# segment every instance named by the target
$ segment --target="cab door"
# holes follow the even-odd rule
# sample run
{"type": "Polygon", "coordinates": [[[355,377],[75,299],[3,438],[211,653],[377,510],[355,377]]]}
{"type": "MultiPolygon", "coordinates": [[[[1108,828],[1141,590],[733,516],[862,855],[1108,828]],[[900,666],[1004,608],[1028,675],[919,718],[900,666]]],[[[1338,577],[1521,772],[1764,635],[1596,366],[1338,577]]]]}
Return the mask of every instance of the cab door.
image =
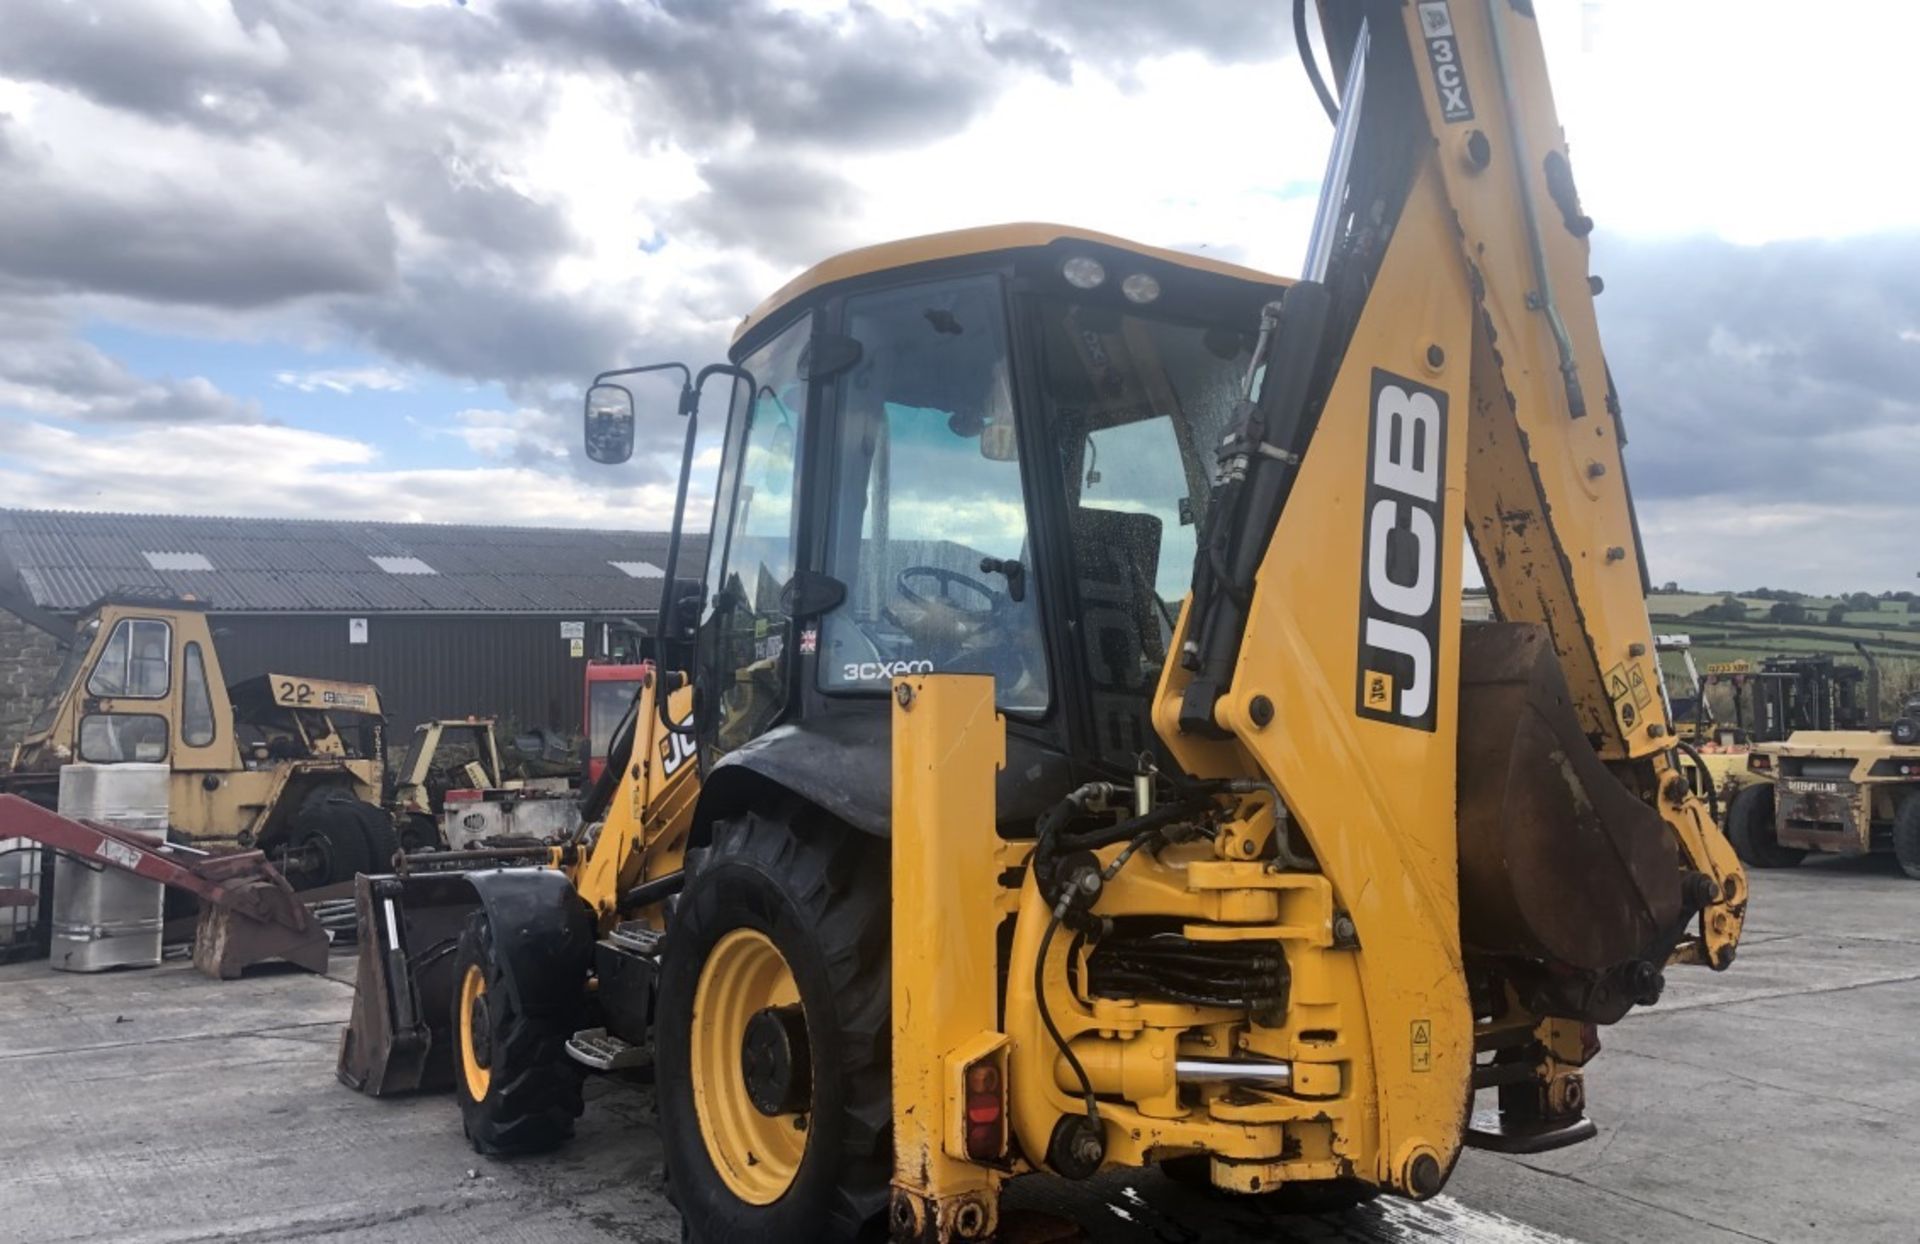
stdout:
{"type": "Polygon", "coordinates": [[[741,363],[756,381],[751,394],[738,384],[727,428],[709,545],[705,606],[699,634],[699,685],[708,690],[696,715],[703,742],[714,755],[732,751],[766,731],[787,713],[791,688],[792,621],[782,599],[798,567],[802,516],[798,489],[811,385],[802,376],[802,355],[812,331],[812,317],[804,315],[741,363]]]}
{"type": "Polygon", "coordinates": [[[175,683],[175,641],[172,621],[159,617],[121,614],[102,619],[109,624],[106,636],[85,676],[75,730],[75,758],[91,764],[167,763],[172,755],[178,712],[172,696],[175,683]]]}

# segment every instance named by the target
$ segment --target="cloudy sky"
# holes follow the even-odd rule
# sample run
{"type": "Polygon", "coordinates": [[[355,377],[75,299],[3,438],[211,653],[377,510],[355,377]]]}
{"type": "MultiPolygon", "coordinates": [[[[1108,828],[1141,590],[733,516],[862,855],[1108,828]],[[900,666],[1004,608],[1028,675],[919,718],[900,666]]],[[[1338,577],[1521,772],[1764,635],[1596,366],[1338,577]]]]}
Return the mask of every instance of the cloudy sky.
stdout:
{"type": "MultiPolygon", "coordinates": [[[[582,462],[574,433],[579,387],[596,369],[652,359],[718,357],[737,317],[796,269],[849,245],[982,222],[1053,218],[1289,272],[1297,271],[1328,132],[1293,53],[1282,0],[867,0],[0,0],[0,505],[659,527],[670,505],[671,466],[657,455],[612,472],[582,462]]],[[[1920,559],[1920,182],[1910,158],[1911,53],[1920,43],[1920,6],[1903,1],[1536,0],[1603,275],[1602,329],[1629,420],[1630,459],[1654,576],[1701,585],[1910,588],[1920,559]]]]}

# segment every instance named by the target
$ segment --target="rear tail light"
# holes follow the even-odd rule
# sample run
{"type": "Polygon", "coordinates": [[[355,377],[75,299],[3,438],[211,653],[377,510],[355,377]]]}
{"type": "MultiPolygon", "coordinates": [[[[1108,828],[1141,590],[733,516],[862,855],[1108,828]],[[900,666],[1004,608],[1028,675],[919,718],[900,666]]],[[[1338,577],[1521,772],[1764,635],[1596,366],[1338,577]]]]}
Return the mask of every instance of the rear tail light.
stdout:
{"type": "Polygon", "coordinates": [[[1748,761],[1748,768],[1753,771],[1769,771],[1772,767],[1772,761],[1770,756],[1757,753],[1750,753],[1748,761]]]}
{"type": "Polygon", "coordinates": [[[990,1057],[967,1067],[965,1075],[965,1146],[969,1160],[983,1162],[999,1161],[1006,1149],[1004,1077],[995,1057],[990,1057]]]}

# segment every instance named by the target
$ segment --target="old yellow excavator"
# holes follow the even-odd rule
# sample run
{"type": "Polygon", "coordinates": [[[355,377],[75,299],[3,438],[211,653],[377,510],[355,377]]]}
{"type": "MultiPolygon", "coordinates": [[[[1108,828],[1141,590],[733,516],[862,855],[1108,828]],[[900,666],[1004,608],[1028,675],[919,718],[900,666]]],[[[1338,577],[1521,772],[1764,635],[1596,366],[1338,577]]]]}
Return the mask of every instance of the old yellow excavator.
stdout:
{"type": "Polygon", "coordinates": [[[1302,278],[1294,281],[1071,228],[1017,224],[920,238],[840,255],[799,276],[745,319],[727,363],[610,371],[588,392],[588,453],[618,463],[633,452],[632,372],[674,378],[686,437],[674,531],[681,526],[702,391],[731,390],[705,569],[683,580],[669,557],[660,675],[642,690],[576,840],[513,866],[363,880],[361,984],[341,1077],[373,1093],[452,1082],[472,1143],[488,1153],[547,1148],[570,1134],[586,1071],[652,1070],[671,1192],[693,1240],[980,1239],[996,1232],[1002,1182],[1031,1170],[1075,1180],[1145,1164],[1281,1210],[1439,1192],[1465,1147],[1541,1151],[1591,1137],[1582,1081],[1601,1026],[1659,998],[1669,964],[1730,965],[1749,895],[1743,871],[1679,768],[1655,659],[1617,400],[1596,330],[1587,236],[1531,5],[1514,0],[1371,0],[1322,6],[1335,137],[1302,278]],[[1460,593],[1470,543],[1498,620],[1463,626],[1460,593]]]}

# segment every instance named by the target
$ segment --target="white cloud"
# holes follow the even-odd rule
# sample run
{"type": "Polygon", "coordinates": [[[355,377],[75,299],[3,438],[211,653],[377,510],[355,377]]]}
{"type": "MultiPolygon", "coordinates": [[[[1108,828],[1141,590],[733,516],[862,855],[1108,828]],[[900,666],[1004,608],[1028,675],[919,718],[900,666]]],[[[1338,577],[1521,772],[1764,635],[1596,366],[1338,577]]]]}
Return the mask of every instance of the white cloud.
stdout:
{"type": "Polygon", "coordinates": [[[413,379],[406,373],[380,366],[276,372],[274,379],[278,385],[309,393],[324,391],[345,395],[360,390],[392,392],[403,391],[413,388],[413,379]]]}
{"type": "MultiPolygon", "coordinates": [[[[383,468],[376,447],[350,438],[274,425],[204,426],[136,429],[110,438],[88,437],[47,423],[12,424],[0,453],[0,492],[9,506],[282,517],[326,517],[656,530],[666,527],[673,501],[672,479],[610,488],[569,475],[519,464],[465,468],[383,468]]],[[[690,501],[690,512],[704,517],[712,502],[690,501]]]]}

